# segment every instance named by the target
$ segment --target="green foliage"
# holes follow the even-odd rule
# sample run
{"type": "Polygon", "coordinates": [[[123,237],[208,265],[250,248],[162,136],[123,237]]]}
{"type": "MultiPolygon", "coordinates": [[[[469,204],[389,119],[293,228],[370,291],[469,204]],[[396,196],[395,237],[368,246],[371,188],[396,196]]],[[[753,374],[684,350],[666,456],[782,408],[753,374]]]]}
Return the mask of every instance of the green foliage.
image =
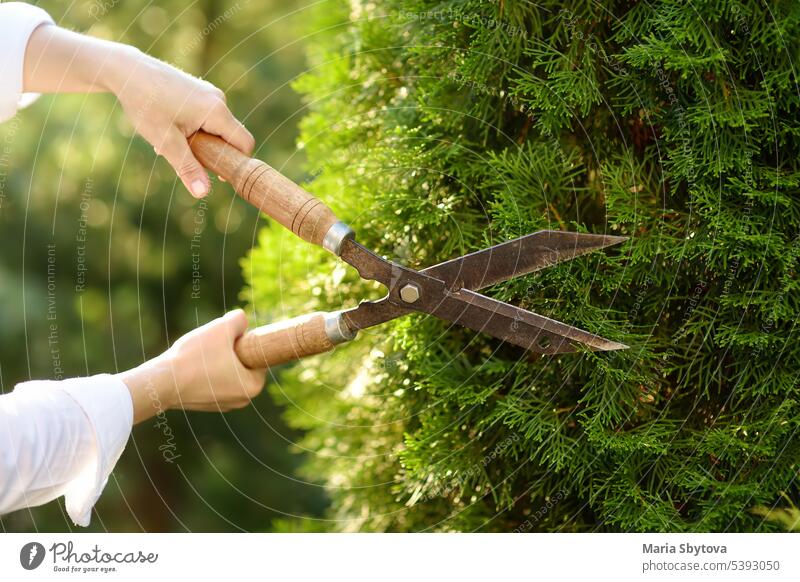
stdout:
{"type": "MultiPolygon", "coordinates": [[[[800,240],[799,98],[792,61],[799,53],[800,5],[788,0],[767,5],[750,1],[560,2],[388,0],[379,4],[333,0],[320,5],[309,52],[311,70],[295,85],[308,99],[301,140],[315,178],[310,187],[355,227],[362,242],[411,267],[425,266],[544,227],[631,236],[628,244],[492,288],[491,295],[631,345],[629,351],[540,357],[419,315],[387,324],[335,352],[282,370],[271,392],[286,405],[289,424],[308,431],[300,447],[315,452],[302,474],[324,482],[333,501],[331,528],[343,530],[769,531],[781,524],[752,508],[785,505],[781,493],[797,500],[800,355],[796,329],[800,240]]],[[[278,298],[287,315],[334,307],[375,291],[324,255],[269,226],[245,268],[254,309],[271,317],[278,298]],[[285,258],[278,271],[261,269],[278,247],[285,258]]]]}
{"type": "Polygon", "coordinates": [[[785,508],[771,508],[760,506],[753,508],[753,513],[762,517],[766,520],[778,523],[788,531],[800,531],[800,510],[793,504],[791,500],[788,500],[789,506],[785,508]]]}

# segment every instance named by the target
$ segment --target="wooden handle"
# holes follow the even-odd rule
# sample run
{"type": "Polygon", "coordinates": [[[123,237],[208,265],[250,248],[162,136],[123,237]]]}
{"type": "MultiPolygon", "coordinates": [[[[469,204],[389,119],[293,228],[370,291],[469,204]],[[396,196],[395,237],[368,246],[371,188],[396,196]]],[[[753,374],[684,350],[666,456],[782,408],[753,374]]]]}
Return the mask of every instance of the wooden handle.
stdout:
{"type": "Polygon", "coordinates": [[[333,225],[339,221],[333,212],[322,202],[296,184],[262,161],[248,157],[219,137],[199,131],[190,138],[189,143],[198,160],[207,168],[229,182],[240,196],[306,241],[322,246],[325,236],[333,225]]]}
{"type": "Polygon", "coordinates": [[[265,368],[329,351],[335,347],[325,331],[325,313],[313,313],[288,320],[260,327],[247,332],[236,341],[235,350],[242,363],[247,367],[253,369],[265,368]]]}

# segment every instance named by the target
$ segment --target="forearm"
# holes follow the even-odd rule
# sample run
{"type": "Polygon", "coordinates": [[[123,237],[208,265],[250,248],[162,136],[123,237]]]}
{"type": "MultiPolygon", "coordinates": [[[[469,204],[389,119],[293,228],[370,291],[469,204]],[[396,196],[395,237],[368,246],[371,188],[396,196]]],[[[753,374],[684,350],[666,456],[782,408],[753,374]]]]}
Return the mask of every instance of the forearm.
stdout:
{"type": "Polygon", "coordinates": [[[177,381],[175,374],[177,370],[171,365],[169,357],[162,356],[146,362],[137,367],[116,375],[127,387],[130,393],[133,406],[133,423],[137,424],[169,409],[174,406],[177,381]]]}
{"type": "Polygon", "coordinates": [[[42,93],[66,93],[111,92],[115,90],[115,84],[122,72],[142,53],[129,46],[83,35],[52,25],[44,25],[38,27],[31,36],[25,55],[23,84],[25,92],[42,93]]]}

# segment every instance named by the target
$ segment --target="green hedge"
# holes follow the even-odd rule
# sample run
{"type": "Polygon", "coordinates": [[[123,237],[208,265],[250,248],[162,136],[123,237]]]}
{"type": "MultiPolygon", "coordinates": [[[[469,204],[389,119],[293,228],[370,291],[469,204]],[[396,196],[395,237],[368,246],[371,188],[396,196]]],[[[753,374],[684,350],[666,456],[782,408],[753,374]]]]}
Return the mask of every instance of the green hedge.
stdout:
{"type": "MultiPolygon", "coordinates": [[[[396,531],[704,531],[781,529],[768,510],[797,499],[800,349],[797,340],[800,203],[800,103],[793,60],[799,56],[800,12],[797,2],[658,1],[652,2],[389,1],[378,3],[325,2],[316,12],[307,74],[296,84],[309,103],[301,138],[314,178],[309,187],[355,227],[362,242],[415,269],[542,228],[628,235],[628,244],[492,288],[488,294],[631,345],[629,351],[540,357],[432,319],[414,315],[370,331],[346,348],[283,370],[271,387],[291,424],[308,432],[299,447],[314,452],[303,476],[325,484],[333,501],[332,529],[396,531]]],[[[245,292],[262,321],[318,309],[330,310],[380,292],[324,253],[311,251],[277,226],[260,233],[260,245],[243,263],[251,288],[245,292]]]]}

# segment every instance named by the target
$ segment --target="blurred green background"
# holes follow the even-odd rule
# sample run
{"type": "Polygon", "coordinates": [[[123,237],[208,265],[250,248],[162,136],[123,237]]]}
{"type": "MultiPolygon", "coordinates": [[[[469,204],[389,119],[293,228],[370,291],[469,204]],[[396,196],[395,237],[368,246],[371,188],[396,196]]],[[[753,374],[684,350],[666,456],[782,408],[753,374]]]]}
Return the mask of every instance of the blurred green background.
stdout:
{"type": "MultiPolygon", "coordinates": [[[[0,129],[0,390],[8,393],[19,381],[84,375],[128,369],[157,354],[183,333],[243,303],[240,259],[253,244],[262,218],[218,182],[207,203],[196,203],[183,189],[164,159],[157,159],[148,143],[134,136],[114,98],[107,95],[45,96],[0,129]],[[199,292],[193,295],[192,282],[199,282],[199,292]]],[[[168,417],[178,460],[166,464],[158,447],[166,444],[163,432],[150,421],[134,428],[133,436],[96,509],[90,531],[267,531],[286,528],[290,516],[320,517],[327,504],[322,488],[294,476],[302,457],[291,445],[300,437],[280,420],[280,411],[265,393],[252,407],[225,415],[171,412],[168,417]]],[[[203,0],[198,2],[117,0],[68,2],[39,2],[61,26],[134,45],[212,82],[225,91],[231,108],[257,137],[257,155],[299,182],[304,179],[303,159],[294,145],[302,104],[289,84],[304,68],[302,29],[306,1],[203,0]]],[[[60,502],[0,517],[2,531],[75,531],[60,502]]]]}

